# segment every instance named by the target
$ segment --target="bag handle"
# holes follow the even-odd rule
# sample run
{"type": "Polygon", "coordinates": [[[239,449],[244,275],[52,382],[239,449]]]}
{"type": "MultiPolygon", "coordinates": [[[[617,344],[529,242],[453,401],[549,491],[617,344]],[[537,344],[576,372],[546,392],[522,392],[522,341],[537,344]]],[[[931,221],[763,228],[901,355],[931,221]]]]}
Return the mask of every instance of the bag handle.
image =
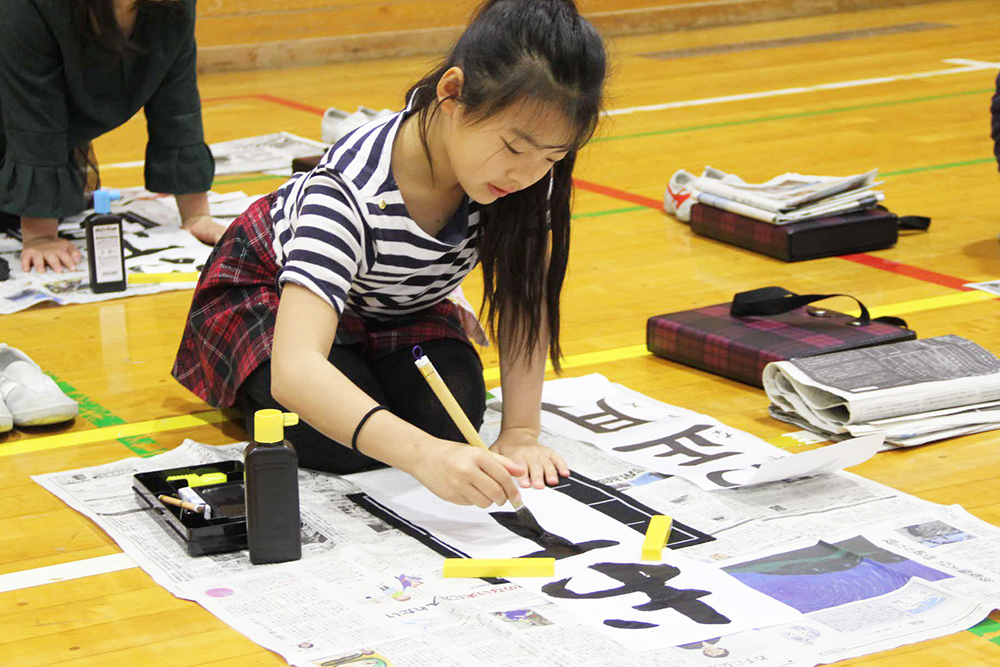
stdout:
{"type": "Polygon", "coordinates": [[[924,231],[928,230],[931,223],[931,218],[923,216],[912,216],[902,216],[898,217],[897,224],[899,229],[910,230],[919,230],[924,231]]]}
{"type": "Polygon", "coordinates": [[[846,297],[854,300],[859,306],[860,316],[848,324],[854,326],[866,326],[874,321],[907,328],[906,322],[901,318],[886,316],[872,319],[865,305],[855,297],[844,294],[818,294],[798,295],[780,287],[772,286],[742,292],[735,295],[731,304],[730,315],[735,317],[775,315],[787,312],[817,301],[838,296],[846,297]]]}

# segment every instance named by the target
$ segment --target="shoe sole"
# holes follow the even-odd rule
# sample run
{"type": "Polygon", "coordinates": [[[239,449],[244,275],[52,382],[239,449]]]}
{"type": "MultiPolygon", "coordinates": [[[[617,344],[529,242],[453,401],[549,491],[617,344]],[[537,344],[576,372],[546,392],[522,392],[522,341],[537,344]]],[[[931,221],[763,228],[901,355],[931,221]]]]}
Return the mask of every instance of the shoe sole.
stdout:
{"type": "Polygon", "coordinates": [[[23,420],[15,419],[14,423],[19,427],[28,426],[38,426],[49,425],[69,421],[75,419],[76,414],[70,415],[58,415],[42,417],[29,420],[23,420]]]}
{"type": "Polygon", "coordinates": [[[13,413],[13,422],[15,426],[38,426],[54,424],[72,420],[78,416],[78,406],[64,406],[54,409],[50,407],[31,411],[24,411],[13,413]]]}

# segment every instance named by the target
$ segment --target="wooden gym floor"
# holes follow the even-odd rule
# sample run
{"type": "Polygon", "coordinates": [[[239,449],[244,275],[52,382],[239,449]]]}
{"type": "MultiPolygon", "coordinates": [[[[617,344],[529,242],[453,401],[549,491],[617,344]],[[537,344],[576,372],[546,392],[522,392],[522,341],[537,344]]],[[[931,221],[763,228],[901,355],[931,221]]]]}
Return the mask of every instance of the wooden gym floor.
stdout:
{"type": "MultiPolygon", "coordinates": [[[[763,391],[655,358],[644,353],[644,326],[649,315],[727,301],[736,291],[775,284],[800,292],[852,293],[881,314],[903,315],[922,338],[951,333],[964,335],[1000,355],[1000,306],[996,298],[964,288],[963,283],[1000,278],[1000,177],[991,151],[989,104],[1000,60],[1000,4],[984,0],[932,4],[682,33],[621,38],[611,44],[616,66],[608,106],[613,112],[580,162],[571,266],[563,304],[567,377],[597,372],[662,401],[700,411],[777,443],[791,428],[768,418],[763,391]],[[895,248],[865,255],[788,264],[698,237],[660,210],[665,183],[678,167],[697,173],[707,164],[758,181],[785,171],[842,175],[880,168],[890,210],[933,217],[930,233],[905,233],[895,248]]],[[[216,444],[247,439],[240,425],[196,399],[168,376],[191,296],[186,291],[79,306],[40,308],[2,318],[0,340],[26,351],[81,401],[81,416],[71,426],[9,433],[0,440],[0,576],[119,552],[105,533],[33,483],[29,476],[169,450],[186,438],[216,444]]],[[[195,604],[178,600],[134,569],[0,592],[0,664],[13,666],[180,665],[284,665],[195,604]]],[[[320,115],[325,107],[400,107],[403,90],[429,66],[426,59],[416,58],[287,70],[203,75],[200,82],[209,143],[283,130],[318,139],[320,115]]],[[[959,503],[981,519],[1000,525],[1000,436],[993,432],[880,455],[854,471],[939,504],[959,503]]],[[[880,666],[1000,665],[1000,639],[965,632],[853,661],[880,666]]],[[[106,186],[141,185],[141,169],[111,169],[112,164],[143,159],[145,124],[141,116],[96,142],[106,186]]],[[[220,176],[214,189],[264,194],[282,183],[272,176],[220,176]]],[[[490,386],[497,384],[495,352],[483,351],[490,386]]],[[[465,285],[475,303],[482,282],[474,274],[465,285]]]]}

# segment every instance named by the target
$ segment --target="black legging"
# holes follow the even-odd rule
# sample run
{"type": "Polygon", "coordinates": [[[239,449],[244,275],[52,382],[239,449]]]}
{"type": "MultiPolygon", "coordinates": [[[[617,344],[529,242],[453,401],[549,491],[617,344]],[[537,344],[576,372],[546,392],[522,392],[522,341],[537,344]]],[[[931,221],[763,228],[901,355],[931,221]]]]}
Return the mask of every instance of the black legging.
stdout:
{"type": "MultiPolygon", "coordinates": [[[[389,355],[374,363],[368,362],[356,346],[338,346],[334,345],[329,356],[330,362],[358,387],[377,402],[388,407],[392,413],[433,436],[463,442],[463,436],[415,366],[411,350],[405,349],[389,355]]],[[[422,348],[477,430],[481,426],[485,409],[485,389],[482,364],[475,350],[468,344],[458,340],[441,338],[420,343],[422,348]]],[[[345,474],[382,466],[381,462],[350,449],[350,443],[338,444],[304,422],[285,429],[286,438],[295,446],[301,467],[336,473],[345,474]]],[[[237,405],[243,412],[247,429],[252,436],[255,410],[269,408],[285,410],[270,394],[271,370],[268,361],[251,374],[237,392],[237,405]]]]}

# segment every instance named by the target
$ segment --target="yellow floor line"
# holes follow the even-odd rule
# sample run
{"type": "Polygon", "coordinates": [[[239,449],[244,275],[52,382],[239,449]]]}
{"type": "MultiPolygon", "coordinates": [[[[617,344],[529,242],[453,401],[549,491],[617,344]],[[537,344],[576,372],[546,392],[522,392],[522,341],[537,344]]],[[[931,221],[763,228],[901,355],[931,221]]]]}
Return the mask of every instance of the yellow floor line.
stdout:
{"type": "MultiPolygon", "coordinates": [[[[0,457],[117,439],[124,437],[149,435],[157,433],[218,423],[238,418],[235,413],[212,410],[193,414],[42,437],[6,444],[0,443],[0,457]]],[[[980,291],[954,293],[871,308],[870,313],[875,317],[886,315],[902,315],[959,305],[997,299],[996,295],[980,291]]],[[[568,356],[563,360],[563,367],[569,369],[621,360],[645,357],[650,355],[645,345],[634,345],[615,349],[568,356]]],[[[776,437],[769,440],[773,444],[788,445],[792,442],[788,438],[795,438],[797,432],[776,437]]],[[[484,378],[487,382],[498,380],[500,376],[499,367],[484,370],[484,378]]],[[[551,363],[546,367],[551,371],[551,363]]]]}
{"type": "Polygon", "coordinates": [[[831,442],[828,438],[803,430],[785,433],[767,438],[763,438],[764,441],[783,449],[792,449],[809,445],[816,445],[831,442]]]}
{"type": "Polygon", "coordinates": [[[217,410],[212,410],[193,414],[170,417],[146,421],[34,438],[5,444],[0,443],[0,457],[98,442],[133,436],[147,436],[157,433],[219,423],[231,420],[235,414],[217,410]]]}
{"type": "Polygon", "coordinates": [[[171,283],[176,282],[193,283],[197,283],[201,274],[197,272],[171,272],[169,273],[133,273],[128,276],[128,283],[132,284],[149,283],[171,283]]]}
{"type": "MultiPolygon", "coordinates": [[[[566,369],[646,356],[650,354],[644,344],[620,348],[568,356],[563,359],[562,367],[566,369]]],[[[500,379],[500,371],[499,366],[484,370],[484,379],[488,382],[500,379]]],[[[551,361],[546,366],[546,370],[552,370],[551,361]]]]}
{"type": "MultiPolygon", "coordinates": [[[[935,297],[932,297],[883,306],[870,308],[870,314],[874,317],[904,315],[908,314],[989,300],[996,300],[998,296],[982,291],[975,290],[967,292],[957,292],[935,297]]],[[[857,315],[857,310],[850,314],[857,315]]]]}

